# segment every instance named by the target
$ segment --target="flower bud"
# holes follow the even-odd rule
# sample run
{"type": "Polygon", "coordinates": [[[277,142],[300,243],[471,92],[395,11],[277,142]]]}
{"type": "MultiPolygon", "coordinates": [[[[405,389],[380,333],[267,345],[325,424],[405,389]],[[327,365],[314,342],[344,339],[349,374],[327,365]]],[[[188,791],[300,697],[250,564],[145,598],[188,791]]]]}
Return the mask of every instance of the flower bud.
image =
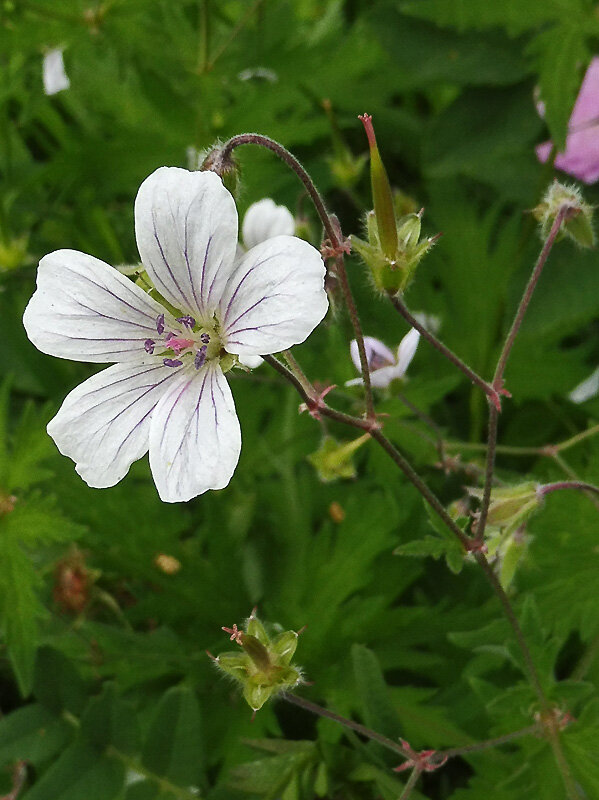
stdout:
{"type": "Polygon", "coordinates": [[[259,710],[270,697],[297,686],[302,680],[301,670],[291,663],[297,644],[298,634],[293,631],[282,632],[271,638],[253,611],[250,617],[246,622],[244,631],[239,630],[235,624],[232,628],[223,628],[241,648],[243,652],[226,652],[213,659],[217,667],[232,677],[241,685],[244,698],[255,712],[259,710]]]}
{"type": "Polygon", "coordinates": [[[547,191],[542,202],[531,212],[540,223],[541,231],[541,238],[547,238],[558,214],[564,210],[568,212],[563,221],[560,232],[560,236],[567,236],[582,247],[589,248],[595,245],[595,236],[592,223],[593,207],[583,201],[581,192],[577,187],[565,185],[555,180],[547,191]]]}
{"type": "MultiPolygon", "coordinates": [[[[542,505],[542,495],[536,482],[528,482],[516,486],[496,488],[492,490],[490,503],[487,518],[487,525],[500,530],[508,534],[527,521],[530,516],[542,505]]],[[[468,488],[468,493],[472,496],[482,500],[484,490],[468,488]]]]}
{"type": "Polygon", "coordinates": [[[334,437],[328,436],[324,438],[318,450],[306,457],[316,470],[320,479],[324,482],[331,482],[343,478],[355,478],[356,470],[352,458],[356,450],[370,438],[369,434],[365,434],[350,442],[340,443],[334,437]]]}
{"type": "Polygon", "coordinates": [[[377,288],[388,293],[402,292],[407,288],[421,259],[433,245],[437,238],[427,238],[420,240],[422,210],[416,214],[411,210],[412,206],[402,194],[396,199],[392,194],[387,175],[378,150],[370,115],[364,115],[360,117],[364,125],[370,144],[371,176],[374,210],[366,215],[367,242],[355,236],[351,236],[352,246],[360,255],[370,270],[377,288]]]}
{"type": "Polygon", "coordinates": [[[363,123],[369,143],[371,171],[371,186],[379,241],[382,252],[389,261],[393,261],[397,250],[398,240],[393,197],[387,174],[378,150],[371,115],[365,114],[359,117],[363,123]]]}

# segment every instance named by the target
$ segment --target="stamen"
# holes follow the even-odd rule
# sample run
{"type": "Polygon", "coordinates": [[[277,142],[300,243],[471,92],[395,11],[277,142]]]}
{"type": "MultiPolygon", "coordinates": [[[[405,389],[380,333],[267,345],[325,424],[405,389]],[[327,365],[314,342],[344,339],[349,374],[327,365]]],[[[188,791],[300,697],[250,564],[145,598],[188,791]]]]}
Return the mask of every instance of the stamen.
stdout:
{"type": "Polygon", "coordinates": [[[207,345],[210,341],[210,335],[206,332],[201,334],[200,338],[203,343],[207,345]]]}
{"type": "Polygon", "coordinates": [[[186,327],[190,329],[194,328],[196,324],[195,320],[191,315],[186,315],[176,319],[178,322],[182,324],[186,327]]]}
{"type": "Polygon", "coordinates": [[[144,348],[147,353],[152,354],[153,354],[155,345],[155,341],[151,339],[146,339],[144,343],[144,348]]]}
{"type": "Polygon", "coordinates": [[[166,358],[162,361],[165,366],[172,367],[177,367],[182,366],[183,362],[181,360],[175,359],[166,358]]]}
{"type": "Polygon", "coordinates": [[[161,314],[157,316],[156,321],[156,328],[159,335],[162,335],[164,331],[165,327],[165,314],[161,314]]]}
{"type": "Polygon", "coordinates": [[[195,368],[200,369],[204,364],[206,360],[207,345],[205,343],[196,353],[194,361],[195,368]]]}
{"type": "Polygon", "coordinates": [[[171,339],[176,337],[177,334],[173,332],[170,332],[166,334],[165,339],[166,341],[170,341],[171,339]]]}

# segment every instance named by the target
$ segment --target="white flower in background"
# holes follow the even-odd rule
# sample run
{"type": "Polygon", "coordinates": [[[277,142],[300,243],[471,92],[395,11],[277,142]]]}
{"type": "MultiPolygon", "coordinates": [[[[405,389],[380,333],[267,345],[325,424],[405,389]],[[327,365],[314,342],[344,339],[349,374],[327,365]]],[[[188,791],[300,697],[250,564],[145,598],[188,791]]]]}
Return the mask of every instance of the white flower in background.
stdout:
{"type": "Polygon", "coordinates": [[[265,198],[249,206],[244,217],[242,228],[242,240],[245,248],[249,249],[277,235],[293,235],[295,231],[295,220],[290,211],[284,206],[278,205],[270,198],[265,198]]]}
{"type": "Polygon", "coordinates": [[[63,57],[63,49],[56,48],[49,51],[45,54],[43,59],[42,74],[45,95],[52,95],[70,88],[70,81],[66,73],[63,57]]]}
{"type": "Polygon", "coordinates": [[[576,404],[581,404],[599,394],[599,367],[598,367],[583,381],[570,392],[568,396],[569,400],[576,404]]]}
{"type": "Polygon", "coordinates": [[[37,289],[25,311],[24,322],[29,338],[43,352],[72,360],[115,363],[71,391],[47,429],[61,452],[76,461],[76,470],[91,487],[109,487],[121,480],[133,462],[149,451],[151,469],[160,497],[167,502],[185,501],[208,490],[227,486],[238,461],[242,441],[232,395],[224,374],[240,360],[277,352],[304,341],[325,315],[328,305],[324,284],[324,265],[319,252],[305,241],[289,236],[276,236],[235,259],[239,225],[234,200],[215,173],[161,167],[142,183],[135,202],[135,230],[140,257],[149,278],[169,306],[163,306],[114,268],[87,254],[63,249],[43,257],[38,270],[37,289]]]}
{"type": "MultiPolygon", "coordinates": [[[[384,344],[378,339],[368,336],[363,337],[370,374],[371,385],[376,388],[387,388],[393,380],[403,378],[416,351],[420,336],[419,332],[412,328],[403,338],[398,347],[396,355],[384,344]]],[[[361,372],[361,369],[357,340],[352,340],[350,347],[350,354],[353,362],[357,369],[361,372]]],[[[346,382],[346,386],[363,384],[363,378],[357,378],[346,382]]]]}

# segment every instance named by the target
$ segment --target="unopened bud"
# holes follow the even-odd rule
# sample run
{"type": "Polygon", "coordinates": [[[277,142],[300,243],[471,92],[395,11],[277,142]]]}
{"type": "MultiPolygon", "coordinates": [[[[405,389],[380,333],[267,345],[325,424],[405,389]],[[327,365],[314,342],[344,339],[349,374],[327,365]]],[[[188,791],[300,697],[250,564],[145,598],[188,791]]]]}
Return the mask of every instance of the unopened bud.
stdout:
{"type": "Polygon", "coordinates": [[[324,438],[318,450],[306,457],[316,470],[320,479],[324,482],[331,482],[343,478],[355,478],[356,470],[352,459],[356,450],[370,438],[370,434],[365,434],[352,441],[343,443],[338,442],[334,437],[328,436],[324,438]]]}
{"type": "Polygon", "coordinates": [[[358,117],[363,123],[368,139],[370,152],[371,180],[372,193],[380,247],[385,257],[391,261],[395,258],[398,241],[393,198],[388,177],[378,149],[371,115],[365,114],[358,117]]]}
{"type": "Polygon", "coordinates": [[[592,218],[594,207],[584,202],[581,192],[577,187],[567,185],[554,181],[547,191],[542,201],[532,212],[536,219],[540,222],[542,239],[547,238],[554,223],[559,214],[563,214],[563,220],[559,234],[567,236],[582,247],[589,248],[595,245],[595,234],[593,229],[592,218]]]}

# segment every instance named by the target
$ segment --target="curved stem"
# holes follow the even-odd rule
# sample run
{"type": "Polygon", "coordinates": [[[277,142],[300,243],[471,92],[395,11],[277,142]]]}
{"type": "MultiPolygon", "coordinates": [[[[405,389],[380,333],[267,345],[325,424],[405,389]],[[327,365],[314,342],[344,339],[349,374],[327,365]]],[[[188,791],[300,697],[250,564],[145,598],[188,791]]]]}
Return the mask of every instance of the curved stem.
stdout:
{"type": "Polygon", "coordinates": [[[236,147],[247,144],[251,144],[271,150],[289,166],[299,178],[312,201],[320,218],[333,250],[340,254],[335,256],[336,270],[347,307],[357,343],[366,400],[367,416],[373,420],[375,416],[369,366],[364,343],[364,338],[357,309],[349,283],[342,254],[343,238],[340,230],[327,210],[324,200],[308,173],[296,157],[279,143],[269,137],[254,133],[247,133],[234,136],[223,145],[211,168],[218,172],[231,161],[232,152],[236,147]]]}
{"type": "Polygon", "coordinates": [[[453,748],[438,751],[436,755],[440,758],[444,758],[448,759],[486,750],[508,743],[522,737],[542,733],[542,726],[538,723],[520,730],[494,738],[480,742],[453,748]]]}
{"type": "Polygon", "coordinates": [[[573,489],[592,492],[599,495],[599,487],[580,481],[563,481],[552,483],[539,486],[538,490],[543,496],[551,492],[566,489],[573,489]]]}
{"type": "Polygon", "coordinates": [[[278,696],[283,700],[306,710],[318,716],[326,718],[338,723],[347,728],[356,732],[365,737],[377,742],[386,748],[407,759],[411,760],[412,756],[406,749],[399,744],[385,736],[361,724],[348,719],[310,701],[296,695],[287,692],[283,692],[278,696]]]}
{"type": "MultiPolygon", "coordinates": [[[[498,392],[502,391],[504,373],[509,356],[544,266],[562,225],[565,220],[572,216],[574,209],[569,206],[562,206],[556,216],[524,291],[510,329],[508,333],[499,356],[492,383],[493,388],[498,392]]],[[[477,532],[477,540],[482,542],[484,534],[488,515],[495,462],[497,439],[498,415],[498,408],[491,404],[489,416],[486,472],[486,476],[477,532]]]]}

